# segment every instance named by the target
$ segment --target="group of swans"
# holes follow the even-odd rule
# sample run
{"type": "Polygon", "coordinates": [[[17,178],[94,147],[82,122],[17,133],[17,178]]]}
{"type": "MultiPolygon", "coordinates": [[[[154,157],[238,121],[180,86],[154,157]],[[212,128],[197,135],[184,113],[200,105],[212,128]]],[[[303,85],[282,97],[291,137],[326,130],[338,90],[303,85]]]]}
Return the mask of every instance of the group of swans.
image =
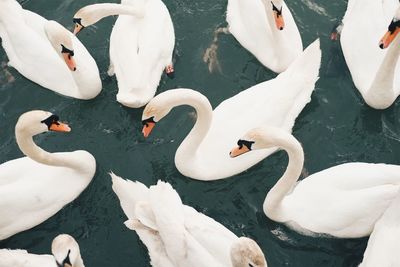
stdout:
{"type": "Polygon", "coordinates": [[[240,158],[232,160],[227,153],[232,143],[249,130],[260,125],[269,125],[283,128],[287,133],[291,131],[297,117],[305,106],[309,102],[317,80],[321,61],[321,52],[318,39],[316,40],[297,58],[289,68],[274,79],[260,83],[224,101],[213,110],[207,98],[198,92],[188,89],[176,89],[166,91],[158,95],[150,101],[143,111],[142,120],[144,125],[143,132],[146,138],[150,133],[156,122],[160,121],[173,107],[181,105],[190,105],[196,110],[197,116],[196,124],[177,150],[175,157],[176,168],[184,175],[198,180],[213,180],[225,178],[239,173],[249,168],[277,150],[273,148],[264,150],[240,158]]]}
{"type": "Polygon", "coordinates": [[[38,255],[29,253],[24,250],[16,250],[0,249],[0,266],[3,267],[84,267],[83,261],[81,257],[80,250],[79,246],[75,239],[71,236],[66,234],[59,234],[53,241],[51,246],[51,250],[53,255],[38,255]]]}
{"type": "Polygon", "coordinates": [[[387,1],[373,0],[368,1],[362,0],[352,0],[348,2],[348,7],[344,17],[340,40],[344,56],[355,85],[368,105],[376,109],[384,109],[389,107],[396,99],[400,93],[400,65],[399,61],[400,51],[400,13],[399,0],[385,0],[387,1]]]}
{"type": "MultiPolygon", "coordinates": [[[[164,68],[169,76],[173,75],[172,57],[175,41],[173,24],[168,10],[161,0],[124,0],[122,4],[98,4],[86,6],[76,13],[73,20],[76,25],[74,35],[86,27],[109,15],[119,15],[110,37],[110,62],[109,75],[116,74],[119,90],[116,100],[127,107],[140,107],[144,105],[154,96],[164,68]]],[[[79,40],[62,26],[56,22],[47,20],[41,16],[28,10],[23,9],[16,0],[0,0],[0,35],[3,46],[9,59],[8,65],[13,67],[25,77],[42,86],[62,95],[80,99],[92,99],[100,93],[102,86],[98,68],[93,58],[79,40]]]]}
{"type": "Polygon", "coordinates": [[[61,123],[58,116],[44,111],[37,110],[25,113],[19,118],[15,128],[16,141],[20,149],[27,157],[20,158],[8,161],[0,165],[0,209],[1,213],[0,220],[0,240],[5,239],[15,234],[33,227],[48,219],[70,202],[77,198],[92,180],[96,170],[96,160],[88,151],[82,151],[51,153],[43,150],[34,143],[33,136],[49,131],[67,132],[71,130],[68,125],[61,123]]]}

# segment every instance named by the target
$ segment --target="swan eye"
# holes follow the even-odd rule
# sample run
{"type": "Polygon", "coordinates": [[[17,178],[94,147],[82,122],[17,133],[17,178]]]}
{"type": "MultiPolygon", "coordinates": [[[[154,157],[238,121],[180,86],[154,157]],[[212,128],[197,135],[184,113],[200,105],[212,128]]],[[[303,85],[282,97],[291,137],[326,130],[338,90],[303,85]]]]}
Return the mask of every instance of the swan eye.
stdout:
{"type": "Polygon", "coordinates": [[[253,141],[249,141],[240,139],[237,143],[237,144],[239,147],[239,149],[242,149],[243,146],[245,146],[249,149],[247,150],[252,150],[251,148],[253,143],[256,143],[253,141]]]}
{"type": "Polygon", "coordinates": [[[272,10],[276,12],[278,17],[282,15],[282,9],[283,7],[280,8],[280,10],[276,7],[272,1],[271,2],[272,6],[272,10]]]}
{"type": "Polygon", "coordinates": [[[61,52],[62,53],[68,53],[68,57],[70,60],[73,55],[74,57],[74,51],[67,48],[63,45],[61,44],[62,49],[61,52]]]}
{"type": "Polygon", "coordinates": [[[393,19],[388,28],[388,31],[392,33],[393,34],[396,30],[396,28],[400,28],[400,20],[397,20],[393,19]]]}
{"type": "Polygon", "coordinates": [[[142,125],[148,127],[148,123],[155,123],[154,118],[154,116],[151,117],[147,119],[143,120],[142,121],[142,125]]]}
{"type": "Polygon", "coordinates": [[[52,114],[54,115],[52,115],[46,119],[41,121],[41,123],[42,123],[46,124],[49,129],[50,129],[50,128],[52,124],[56,124],[59,125],[59,116],[52,114]]]}
{"type": "Polygon", "coordinates": [[[75,23],[77,28],[78,24],[79,25],[83,27],[84,27],[82,24],[81,20],[83,19],[79,18],[73,18],[73,23],[75,23]]]}

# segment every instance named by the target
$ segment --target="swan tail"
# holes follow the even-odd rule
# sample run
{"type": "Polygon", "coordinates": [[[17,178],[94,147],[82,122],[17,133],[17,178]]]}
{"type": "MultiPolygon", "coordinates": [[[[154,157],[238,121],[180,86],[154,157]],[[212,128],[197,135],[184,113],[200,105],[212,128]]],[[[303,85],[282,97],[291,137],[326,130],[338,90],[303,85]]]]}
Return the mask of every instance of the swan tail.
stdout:
{"type": "Polygon", "coordinates": [[[319,76],[319,70],[321,62],[321,54],[320,43],[319,39],[317,39],[307,47],[295,60],[289,67],[286,71],[280,74],[279,76],[284,76],[288,75],[294,79],[303,81],[307,77],[309,77],[309,82],[314,83],[318,80],[319,76]]]}
{"type": "Polygon", "coordinates": [[[214,33],[214,37],[210,47],[207,48],[203,56],[203,62],[207,64],[208,65],[208,69],[210,73],[216,72],[222,73],[222,70],[217,57],[218,44],[218,40],[219,34],[224,33],[228,35],[229,31],[227,27],[222,27],[224,28],[217,28],[214,33]]]}
{"type": "Polygon", "coordinates": [[[116,194],[120,201],[121,207],[126,215],[130,219],[137,219],[136,210],[136,204],[143,202],[148,202],[148,197],[149,189],[143,184],[137,181],[135,182],[128,180],[126,180],[118,176],[111,172],[110,175],[112,179],[112,189],[116,194]]]}
{"type": "Polygon", "coordinates": [[[157,225],[159,234],[163,241],[168,255],[174,257],[175,262],[177,262],[185,257],[185,254],[187,250],[186,239],[185,237],[186,233],[184,222],[183,204],[178,194],[169,183],[158,181],[157,185],[150,187],[150,201],[157,225]]]}

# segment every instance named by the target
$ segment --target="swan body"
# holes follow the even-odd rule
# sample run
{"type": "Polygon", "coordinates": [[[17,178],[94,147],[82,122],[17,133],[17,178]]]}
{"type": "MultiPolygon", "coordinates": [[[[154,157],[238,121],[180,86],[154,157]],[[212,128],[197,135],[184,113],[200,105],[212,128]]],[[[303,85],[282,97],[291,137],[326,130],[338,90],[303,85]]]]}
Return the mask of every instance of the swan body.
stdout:
{"type": "Polygon", "coordinates": [[[170,184],[160,181],[155,185],[148,188],[139,182],[132,182],[111,174],[114,191],[120,200],[121,206],[128,219],[125,223],[128,228],[136,231],[142,241],[148,248],[152,267],[182,267],[186,266],[197,267],[207,266],[220,267],[248,267],[250,263],[255,267],[262,267],[267,266],[263,253],[256,243],[248,238],[238,237],[218,222],[188,206],[182,204],[180,197],[170,184]]]}
{"type": "Polygon", "coordinates": [[[377,266],[384,267],[389,267],[400,266],[400,256],[398,252],[400,236],[400,192],[398,192],[397,196],[383,214],[381,218],[376,223],[372,233],[369,238],[368,244],[362,262],[358,267],[373,267],[377,266]]]}
{"type": "Polygon", "coordinates": [[[8,65],[13,67],[25,77],[40,85],[57,93],[67,96],[80,99],[92,99],[100,93],[102,86],[96,62],[78,39],[61,25],[53,21],[49,21],[39,15],[28,10],[23,9],[17,1],[13,0],[0,0],[0,35],[3,47],[9,59],[8,65]],[[62,46],[67,46],[65,41],[68,43],[68,47],[73,53],[75,71],[68,66],[63,60],[63,55],[61,54],[62,46]],[[56,42],[61,40],[65,42],[56,42]]]}
{"type": "Polygon", "coordinates": [[[274,79],[256,85],[224,101],[213,110],[207,98],[196,91],[185,89],[169,90],[158,95],[150,101],[143,112],[144,132],[149,131],[146,127],[149,125],[148,120],[153,120],[152,124],[162,119],[173,107],[181,105],[189,105],[194,107],[197,113],[197,119],[196,124],[177,150],[175,157],[176,168],[184,175],[198,180],[213,180],[225,178],[239,173],[249,168],[272,153],[277,149],[269,149],[256,152],[240,159],[231,160],[227,152],[233,142],[250,129],[258,125],[266,125],[271,124],[290,132],[294,124],[296,118],[304,107],[310,100],[318,75],[321,57],[321,52],[319,46],[319,41],[315,41],[304,52],[287,70],[274,79]]]}
{"type": "MultiPolygon", "coordinates": [[[[397,0],[389,0],[385,1],[375,0],[368,1],[358,0],[349,1],[347,10],[343,20],[343,27],[340,40],[345,59],[350,71],[355,85],[368,105],[376,109],[384,109],[390,106],[395,100],[400,93],[400,64],[398,59],[400,55],[400,38],[398,35],[388,49],[384,50],[379,47],[379,41],[383,36],[392,20],[396,20],[400,19],[400,8],[397,0]]],[[[397,36],[400,28],[393,33],[397,36]]]]}
{"type": "Polygon", "coordinates": [[[229,30],[239,42],[244,47],[249,51],[265,66],[275,72],[279,73],[285,71],[289,66],[303,50],[302,40],[299,31],[290,11],[283,0],[278,0],[270,1],[266,0],[229,0],[228,2],[226,19],[228,23],[229,30]],[[283,30],[279,30],[274,20],[274,14],[273,5],[282,12],[282,17],[284,20],[283,30]]]}
{"type": "Polygon", "coordinates": [[[357,162],[338,165],[311,175],[297,183],[303,167],[304,155],[301,145],[292,135],[276,127],[265,127],[251,130],[241,139],[237,148],[231,151],[231,156],[236,157],[246,152],[255,153],[250,151],[274,147],[278,147],[286,150],[289,156],[289,164],[284,174],[267,194],[263,207],[266,215],[271,219],[286,224],[298,231],[307,234],[318,233],[343,238],[356,238],[369,235],[377,221],[396,196],[400,186],[400,166],[396,165],[364,163],[357,162]]]}
{"type": "Polygon", "coordinates": [[[65,205],[74,200],[89,184],[95,174],[96,164],[94,157],[86,151],[63,152],[57,153],[49,153],[36,146],[32,140],[32,136],[48,130],[48,126],[42,121],[55,115],[42,111],[32,111],[21,115],[16,126],[16,136],[19,147],[27,157],[11,160],[0,165],[0,214],[0,240],[5,239],[15,234],[33,227],[41,223],[59,211],[65,205]]]}
{"type": "Polygon", "coordinates": [[[24,250],[16,250],[0,249],[0,266],[4,267],[74,267],[84,267],[83,261],[80,254],[80,250],[78,244],[73,237],[65,234],[62,234],[53,239],[52,246],[52,251],[53,255],[43,255],[31,254],[24,250]],[[61,264],[58,266],[57,263],[61,264]],[[70,263],[68,266],[68,261],[70,263]]]}
{"type": "MultiPolygon", "coordinates": [[[[109,74],[115,74],[118,82],[118,88],[117,101],[126,106],[135,108],[143,106],[154,96],[162,75],[163,71],[168,65],[172,64],[172,55],[175,43],[174,27],[168,10],[164,3],[160,0],[139,0],[137,1],[125,1],[121,4],[102,4],[90,5],[83,8],[74,15],[74,20],[78,19],[84,27],[92,24],[100,18],[110,15],[119,15],[119,16],[113,28],[110,38],[110,67],[109,74]]],[[[77,24],[78,32],[82,26],[77,24]]]]}

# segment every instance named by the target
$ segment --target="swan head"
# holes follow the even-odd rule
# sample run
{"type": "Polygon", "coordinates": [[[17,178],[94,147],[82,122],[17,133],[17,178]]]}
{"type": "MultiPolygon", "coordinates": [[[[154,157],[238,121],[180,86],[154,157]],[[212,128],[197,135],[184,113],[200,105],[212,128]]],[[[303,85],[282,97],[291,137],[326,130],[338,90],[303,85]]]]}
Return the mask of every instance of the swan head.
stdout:
{"type": "Polygon", "coordinates": [[[102,18],[97,14],[96,16],[96,5],[89,5],[84,7],[77,11],[73,18],[74,28],[73,32],[75,35],[77,34],[86,27],[87,27],[94,24],[102,18]]]}
{"type": "Polygon", "coordinates": [[[80,253],[79,245],[71,235],[63,234],[59,235],[53,240],[51,249],[57,265],[59,267],[74,267],[78,262],[82,261],[80,253]]]}
{"type": "Polygon", "coordinates": [[[237,146],[231,150],[230,155],[232,158],[244,154],[253,150],[273,148],[278,146],[289,139],[290,140],[295,139],[291,135],[282,129],[275,127],[263,127],[261,128],[255,128],[247,132],[242,138],[237,141],[237,146]]]}
{"type": "Polygon", "coordinates": [[[76,71],[76,64],[74,58],[74,53],[72,41],[70,32],[68,31],[62,26],[58,23],[50,20],[46,22],[44,27],[47,36],[49,40],[53,47],[56,51],[63,59],[68,67],[72,71],[76,71]]]}
{"type": "Polygon", "coordinates": [[[143,128],[142,132],[145,138],[147,138],[150,134],[154,127],[156,123],[166,116],[171,110],[170,108],[167,108],[168,104],[163,102],[165,102],[161,94],[151,100],[146,106],[143,112],[142,119],[143,128]]]}
{"type": "Polygon", "coordinates": [[[241,237],[231,245],[231,259],[233,267],[267,267],[267,263],[264,255],[261,249],[255,241],[249,238],[245,237],[241,237]]]}
{"type": "Polygon", "coordinates": [[[400,7],[399,7],[396,12],[393,18],[388,27],[388,30],[382,38],[379,43],[379,47],[382,49],[384,49],[388,47],[393,41],[399,33],[400,31],[400,7]]]}
{"type": "Polygon", "coordinates": [[[271,10],[274,17],[276,28],[279,30],[283,30],[285,26],[285,24],[282,11],[283,9],[283,0],[262,0],[265,8],[266,12],[271,12],[271,10]]]}
{"type": "Polygon", "coordinates": [[[63,132],[67,132],[71,131],[70,127],[66,124],[60,122],[58,116],[49,112],[38,110],[30,111],[25,113],[20,116],[18,120],[15,128],[16,134],[23,133],[32,136],[45,132],[50,131],[63,132]]]}

